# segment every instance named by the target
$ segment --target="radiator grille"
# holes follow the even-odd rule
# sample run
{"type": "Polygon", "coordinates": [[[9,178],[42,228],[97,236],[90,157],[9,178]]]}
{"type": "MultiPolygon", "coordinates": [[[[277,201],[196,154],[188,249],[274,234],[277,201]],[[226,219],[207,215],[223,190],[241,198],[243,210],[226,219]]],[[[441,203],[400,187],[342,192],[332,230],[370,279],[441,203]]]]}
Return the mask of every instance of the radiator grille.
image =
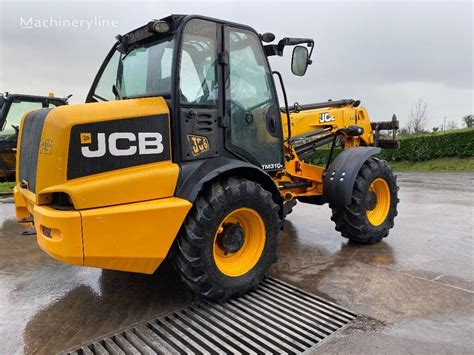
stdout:
{"type": "Polygon", "coordinates": [[[26,180],[28,184],[28,189],[33,192],[36,192],[36,177],[39,149],[45,120],[51,108],[47,109],[42,109],[31,112],[27,116],[22,127],[20,150],[19,171],[19,182],[26,180]]]}

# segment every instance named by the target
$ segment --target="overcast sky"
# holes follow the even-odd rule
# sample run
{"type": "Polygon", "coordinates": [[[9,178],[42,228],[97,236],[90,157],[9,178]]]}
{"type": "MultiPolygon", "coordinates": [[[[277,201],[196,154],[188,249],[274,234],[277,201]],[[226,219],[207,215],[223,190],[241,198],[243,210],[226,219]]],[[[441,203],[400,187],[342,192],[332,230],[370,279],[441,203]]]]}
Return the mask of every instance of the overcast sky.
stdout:
{"type": "Polygon", "coordinates": [[[260,32],[274,32],[278,39],[285,36],[314,38],[316,42],[313,63],[304,77],[295,77],[290,72],[289,58],[292,52],[286,52],[286,58],[271,57],[272,68],[281,71],[284,76],[290,102],[309,103],[328,99],[357,98],[369,110],[372,120],[387,120],[396,112],[403,125],[407,121],[411,106],[420,96],[428,102],[429,128],[442,124],[444,116],[461,124],[461,116],[473,112],[473,6],[471,2],[445,1],[350,2],[238,1],[200,2],[161,1],[139,2],[126,1],[102,2],[51,2],[39,1],[29,2],[0,0],[0,91],[46,95],[50,90],[61,96],[73,93],[73,103],[83,102],[99,66],[113,43],[116,34],[127,32],[155,18],[160,18],[172,13],[185,14],[200,14],[248,24],[260,32]],[[29,20],[84,20],[80,27],[24,28],[29,20]]]}

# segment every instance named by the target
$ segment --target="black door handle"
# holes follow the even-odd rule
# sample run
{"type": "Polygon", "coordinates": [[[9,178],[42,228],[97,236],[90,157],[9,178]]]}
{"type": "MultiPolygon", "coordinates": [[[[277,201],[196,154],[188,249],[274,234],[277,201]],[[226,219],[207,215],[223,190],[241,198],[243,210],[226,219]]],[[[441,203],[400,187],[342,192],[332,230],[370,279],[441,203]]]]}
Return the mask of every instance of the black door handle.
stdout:
{"type": "Polygon", "coordinates": [[[276,122],[274,116],[272,115],[269,119],[268,126],[268,130],[269,128],[270,132],[274,133],[276,129],[276,122]]]}
{"type": "Polygon", "coordinates": [[[254,116],[250,113],[246,113],[245,116],[245,120],[247,124],[251,124],[253,122],[254,118],[254,116]]]}

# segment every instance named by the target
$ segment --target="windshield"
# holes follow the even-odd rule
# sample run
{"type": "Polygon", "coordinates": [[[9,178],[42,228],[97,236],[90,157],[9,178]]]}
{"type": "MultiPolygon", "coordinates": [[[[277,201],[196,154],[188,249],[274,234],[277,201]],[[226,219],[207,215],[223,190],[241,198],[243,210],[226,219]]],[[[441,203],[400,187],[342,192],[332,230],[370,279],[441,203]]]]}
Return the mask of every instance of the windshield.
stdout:
{"type": "Polygon", "coordinates": [[[14,102],[10,105],[9,109],[8,114],[5,121],[3,130],[0,131],[0,140],[6,140],[16,136],[20,122],[24,114],[29,111],[43,108],[41,102],[29,102],[23,101],[21,102],[14,102]]]}
{"type": "Polygon", "coordinates": [[[115,51],[101,75],[96,87],[92,96],[97,100],[106,101],[119,99],[114,92],[113,86],[115,85],[122,98],[127,98],[164,95],[171,92],[171,73],[174,43],[174,37],[163,40],[132,49],[125,54],[115,51]]]}

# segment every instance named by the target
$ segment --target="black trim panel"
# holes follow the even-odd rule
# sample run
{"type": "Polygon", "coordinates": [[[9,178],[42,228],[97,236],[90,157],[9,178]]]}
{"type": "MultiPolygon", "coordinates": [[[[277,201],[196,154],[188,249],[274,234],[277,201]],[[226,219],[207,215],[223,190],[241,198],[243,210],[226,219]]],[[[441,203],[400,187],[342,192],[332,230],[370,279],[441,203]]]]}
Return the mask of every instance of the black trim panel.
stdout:
{"type": "Polygon", "coordinates": [[[24,121],[21,133],[20,158],[19,167],[19,182],[27,182],[23,186],[27,187],[31,192],[36,193],[36,186],[37,168],[39,151],[43,129],[46,117],[52,108],[46,109],[39,109],[28,114],[24,121]]]}

